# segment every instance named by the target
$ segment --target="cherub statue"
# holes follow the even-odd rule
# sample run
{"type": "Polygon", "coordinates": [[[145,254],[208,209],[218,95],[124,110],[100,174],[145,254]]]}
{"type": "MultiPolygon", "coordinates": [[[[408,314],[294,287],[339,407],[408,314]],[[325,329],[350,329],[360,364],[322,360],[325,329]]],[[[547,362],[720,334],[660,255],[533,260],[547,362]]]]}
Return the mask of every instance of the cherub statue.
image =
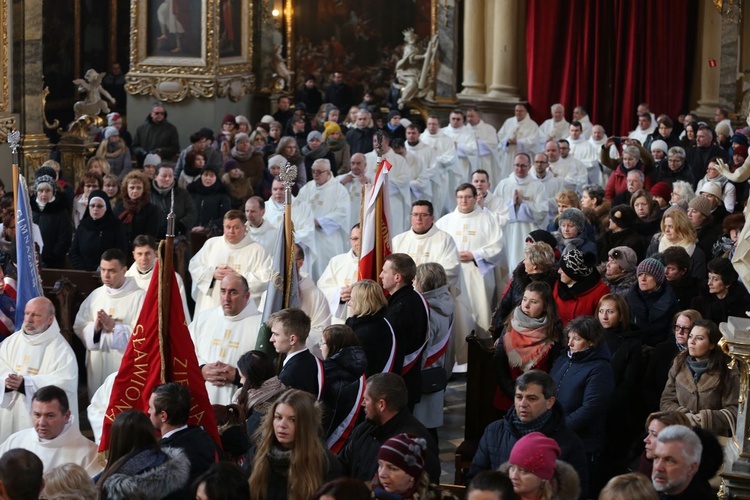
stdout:
{"type": "Polygon", "coordinates": [[[437,35],[432,36],[425,51],[417,44],[418,39],[412,28],[403,31],[405,44],[402,58],[396,64],[396,80],[402,85],[401,96],[398,101],[399,108],[416,98],[425,97],[431,88],[430,69],[436,53],[438,44],[437,35]]]}
{"type": "Polygon", "coordinates": [[[110,112],[107,102],[102,99],[102,96],[114,105],[117,101],[101,86],[101,82],[106,73],[97,73],[94,69],[89,69],[85,74],[84,79],[76,79],[72,82],[78,85],[78,91],[87,93],[85,99],[74,104],[75,117],[77,118],[83,115],[97,115],[103,112],[105,114],[110,112]]]}
{"type": "Polygon", "coordinates": [[[285,86],[291,84],[291,74],[286,64],[282,54],[282,50],[283,48],[281,44],[276,45],[273,58],[273,70],[278,78],[283,79],[285,86]]]}

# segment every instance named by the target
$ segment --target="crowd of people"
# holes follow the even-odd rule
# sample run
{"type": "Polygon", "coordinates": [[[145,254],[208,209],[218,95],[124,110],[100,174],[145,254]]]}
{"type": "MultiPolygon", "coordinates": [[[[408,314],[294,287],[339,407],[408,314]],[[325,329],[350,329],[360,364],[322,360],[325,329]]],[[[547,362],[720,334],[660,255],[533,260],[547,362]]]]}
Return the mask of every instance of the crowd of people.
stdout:
{"type": "MultiPolygon", "coordinates": [[[[63,179],[59,162],[49,159],[30,180],[31,206],[40,267],[99,271],[102,283],[75,312],[73,331],[85,351],[85,385],[72,348],[61,334],[53,304],[43,297],[27,302],[23,325],[13,325],[14,301],[0,300],[4,330],[0,359],[5,394],[0,406],[0,488],[42,492],[43,498],[311,498],[455,498],[440,486],[439,441],[447,379],[468,369],[466,335],[494,339],[495,407],[504,416],[486,427],[467,472],[467,498],[708,498],[722,459],[720,439],[732,438],[737,420],[739,377],[720,348],[719,324],[750,309],[750,296],[731,262],[744,226],[748,188],[727,178],[747,160],[749,128],[733,132],[724,110],[717,110],[714,127],[694,116],[655,118],[646,105],[639,106],[637,128],[627,137],[610,137],[577,105],[569,123],[559,103],[539,126],[522,103],[497,132],[474,107],[453,110],[445,127],[437,116],[428,116],[424,129],[396,109],[383,116],[367,103],[344,110],[325,100],[314,115],[282,95],[274,113],[253,126],[244,116],[226,115],[216,133],[207,127],[194,132],[183,150],[163,104],[157,102],[131,139],[117,113],[110,114],[98,149],[75,187],[63,179]],[[193,248],[185,275],[177,277],[188,327],[222,439],[216,444],[203,428],[186,425],[192,397],[186,387],[173,382],[155,388],[147,411],[121,411],[112,423],[106,462],[96,454],[113,385],[153,275],[158,241],[165,237],[168,212],[175,210],[175,232],[193,248]],[[279,172],[289,162],[298,168],[291,201],[300,306],[273,312],[266,321],[272,345],[281,362],[256,348],[286,194],[279,172]],[[376,281],[357,279],[362,236],[359,218],[363,186],[373,182],[381,157],[387,160],[392,249],[376,281]],[[79,383],[87,388],[93,442],[80,434],[79,383]]],[[[8,194],[2,198],[1,265],[7,284],[14,278],[14,214],[8,194]]]]}

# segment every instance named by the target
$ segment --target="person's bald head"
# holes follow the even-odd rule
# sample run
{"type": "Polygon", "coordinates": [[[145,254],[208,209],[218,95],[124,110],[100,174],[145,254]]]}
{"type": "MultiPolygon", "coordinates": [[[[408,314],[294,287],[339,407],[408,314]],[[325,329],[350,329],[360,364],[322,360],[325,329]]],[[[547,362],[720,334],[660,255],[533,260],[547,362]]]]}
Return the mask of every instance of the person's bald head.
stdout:
{"type": "Polygon", "coordinates": [[[241,274],[233,273],[226,276],[221,280],[220,289],[220,297],[222,309],[225,316],[233,317],[238,315],[247,305],[250,299],[249,286],[247,281],[241,274]]]}
{"type": "Polygon", "coordinates": [[[545,148],[544,152],[547,156],[550,163],[554,163],[558,161],[560,157],[560,148],[557,142],[552,139],[545,144],[545,148]]]}
{"type": "Polygon", "coordinates": [[[55,318],[55,310],[54,306],[50,300],[44,297],[37,297],[26,303],[23,326],[23,331],[30,335],[34,335],[45,332],[52,324],[55,318]]]}
{"type": "Polygon", "coordinates": [[[257,228],[261,226],[265,212],[265,202],[260,196],[253,196],[246,201],[245,206],[245,216],[250,225],[257,228]]]}
{"type": "Polygon", "coordinates": [[[365,156],[361,153],[356,153],[350,157],[351,173],[356,176],[362,175],[366,169],[366,161],[365,156]]]}

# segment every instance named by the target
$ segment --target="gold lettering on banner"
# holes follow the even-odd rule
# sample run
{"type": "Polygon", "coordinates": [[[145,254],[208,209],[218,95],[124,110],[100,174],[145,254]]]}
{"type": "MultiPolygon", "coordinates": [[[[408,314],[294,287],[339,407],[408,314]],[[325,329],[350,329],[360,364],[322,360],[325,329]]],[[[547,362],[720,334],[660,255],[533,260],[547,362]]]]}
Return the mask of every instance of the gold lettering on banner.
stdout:
{"type": "Polygon", "coordinates": [[[190,414],[191,417],[196,419],[196,423],[199,425],[201,422],[205,412],[203,410],[199,411],[196,411],[199,407],[197,403],[191,407],[190,414]]]}
{"type": "Polygon", "coordinates": [[[181,360],[177,358],[173,358],[173,373],[174,381],[182,384],[189,387],[189,382],[187,369],[188,359],[181,360]],[[178,367],[182,369],[178,370],[178,367]]]}

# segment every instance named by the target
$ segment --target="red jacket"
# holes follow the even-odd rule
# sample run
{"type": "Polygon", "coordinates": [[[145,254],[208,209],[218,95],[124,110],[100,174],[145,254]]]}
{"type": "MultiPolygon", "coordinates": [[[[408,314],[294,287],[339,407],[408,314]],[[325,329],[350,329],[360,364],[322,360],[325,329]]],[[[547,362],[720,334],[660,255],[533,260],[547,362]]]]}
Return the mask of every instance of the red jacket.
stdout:
{"type": "Polygon", "coordinates": [[[596,285],[576,296],[575,300],[565,300],[560,297],[558,289],[560,285],[565,286],[559,281],[555,282],[553,293],[558,310],[558,313],[564,328],[570,320],[579,316],[589,315],[593,316],[597,316],[597,310],[599,299],[610,292],[607,285],[603,283],[600,278],[596,285]]]}
{"type": "MultiPolygon", "coordinates": [[[[611,201],[612,201],[615,196],[627,190],[627,180],[626,182],[627,173],[625,173],[619,164],[611,174],[605,188],[605,199],[611,201]]],[[[653,180],[651,176],[646,174],[644,164],[640,161],[635,168],[639,169],[645,175],[644,188],[649,191],[653,184],[653,180]]]]}

